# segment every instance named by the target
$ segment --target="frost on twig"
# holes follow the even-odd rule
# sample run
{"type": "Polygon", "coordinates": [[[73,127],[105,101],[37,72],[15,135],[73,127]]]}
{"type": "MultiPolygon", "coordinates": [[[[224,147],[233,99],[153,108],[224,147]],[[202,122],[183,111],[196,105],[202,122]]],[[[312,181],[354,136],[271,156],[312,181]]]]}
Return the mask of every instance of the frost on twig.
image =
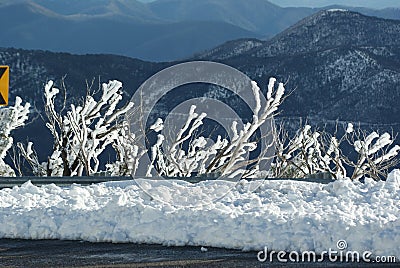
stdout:
{"type": "Polygon", "coordinates": [[[205,113],[197,113],[195,104],[190,108],[187,120],[168,146],[164,143],[165,137],[159,133],[157,141],[151,150],[152,162],[149,167],[147,175],[150,176],[153,169],[157,170],[158,174],[166,176],[175,176],[187,177],[197,175],[214,174],[232,178],[232,177],[241,176],[248,174],[253,175],[257,172],[257,164],[251,172],[247,169],[248,165],[257,163],[260,159],[258,158],[249,160],[246,155],[257,148],[257,142],[251,139],[260,127],[273,117],[282,101],[285,89],[281,82],[275,89],[275,78],[271,78],[268,87],[266,103],[261,102],[260,90],[257,84],[253,80],[251,90],[255,99],[256,105],[252,119],[252,121],[244,125],[243,129],[238,129],[238,124],[234,121],[231,126],[232,136],[229,140],[219,136],[213,141],[202,136],[196,136],[195,134],[203,124],[203,120],[208,115],[205,113]],[[184,149],[184,143],[188,141],[187,149],[184,149]]]}
{"type": "Polygon", "coordinates": [[[353,145],[354,149],[358,154],[357,160],[353,162],[347,159],[348,164],[354,169],[354,171],[351,177],[354,180],[358,180],[366,176],[379,181],[382,178],[386,178],[388,173],[389,168],[396,166],[399,162],[398,155],[400,152],[400,146],[396,145],[392,146],[395,140],[392,135],[386,132],[380,135],[375,131],[367,135],[364,131],[359,130],[352,132],[353,135],[347,139],[349,143],[353,145]]]}
{"type": "Polygon", "coordinates": [[[296,135],[290,139],[287,134],[282,132],[275,135],[276,139],[276,158],[272,166],[272,176],[277,177],[289,177],[302,178],[321,173],[327,173],[333,178],[343,178],[348,176],[354,180],[358,180],[364,177],[368,177],[378,180],[386,177],[389,169],[395,167],[399,162],[398,155],[400,151],[400,145],[393,145],[394,140],[388,132],[380,135],[376,132],[369,134],[359,128],[355,130],[353,124],[349,123],[344,131],[344,135],[337,137],[336,133],[332,134],[316,129],[313,130],[310,125],[306,125],[298,131],[296,135]],[[356,151],[357,157],[352,159],[343,152],[348,150],[349,145],[356,151]]]}
{"type": "MultiPolygon", "coordinates": [[[[151,148],[151,163],[148,168],[146,176],[150,176],[153,169],[157,170],[159,175],[173,177],[187,177],[194,176],[195,172],[198,175],[206,174],[207,164],[215,157],[217,153],[223,146],[227,144],[227,139],[222,139],[220,135],[214,143],[210,143],[209,140],[202,136],[195,136],[195,133],[203,123],[203,119],[207,116],[205,113],[199,114],[195,112],[196,106],[192,105],[190,109],[188,117],[183,126],[173,138],[171,143],[162,147],[165,140],[165,136],[161,134],[158,134],[157,141],[151,148]],[[190,141],[187,150],[183,149],[185,141],[190,141]]],[[[153,126],[149,129],[156,129],[153,126]]]]}
{"type": "Polygon", "coordinates": [[[117,158],[115,162],[106,164],[106,167],[109,174],[113,176],[118,176],[135,175],[138,168],[140,159],[147,151],[143,148],[137,145],[136,139],[136,135],[130,132],[127,125],[127,122],[123,121],[118,137],[117,135],[112,145],[117,154],[117,158]]]}
{"type": "MultiPolygon", "coordinates": [[[[56,176],[92,175],[99,171],[100,165],[99,157],[109,145],[114,144],[118,154],[120,163],[115,165],[121,165],[121,161],[125,160],[126,150],[122,150],[118,145],[124,142],[119,136],[123,134],[124,125],[121,119],[125,112],[131,108],[134,104],[130,103],[121,108],[117,108],[122,96],[121,89],[122,83],[115,80],[102,84],[100,99],[96,100],[94,96],[88,92],[81,105],[71,105],[69,110],[63,113],[57,110],[55,106],[55,100],[60,91],[56,86],[55,88],[53,81],[49,81],[45,87],[45,111],[48,121],[46,125],[53,137],[53,152],[48,158],[46,162],[40,164],[32,148],[32,144],[28,144],[27,150],[21,143],[19,146],[24,157],[32,167],[33,171],[39,175],[56,176]]],[[[60,110],[64,111],[65,107],[60,110]]]]}
{"type": "Polygon", "coordinates": [[[0,108],[0,176],[15,176],[15,172],[9,165],[4,162],[7,152],[11,147],[13,143],[13,139],[10,135],[12,130],[16,129],[20,127],[24,126],[25,122],[28,118],[29,111],[30,105],[29,103],[22,104],[22,100],[20,97],[16,97],[14,106],[2,108],[0,108]]]}
{"type": "MultiPolygon", "coordinates": [[[[303,178],[320,173],[327,173],[333,178],[350,177],[354,180],[369,177],[378,180],[386,176],[390,168],[399,163],[400,145],[393,145],[395,137],[388,133],[379,134],[375,131],[369,134],[349,123],[340,137],[336,132],[331,134],[308,125],[301,127],[293,137],[289,137],[282,126],[278,128],[271,126],[273,141],[255,158],[249,158],[248,153],[258,149],[260,142],[254,138],[259,129],[267,124],[276,113],[284,98],[285,89],[282,83],[275,85],[276,79],[271,77],[268,85],[265,102],[262,101],[258,85],[253,81],[249,90],[254,94],[255,104],[251,121],[241,126],[234,120],[230,126],[230,138],[218,136],[213,138],[199,135],[207,114],[197,111],[195,104],[190,108],[188,116],[176,134],[166,133],[163,120],[159,119],[147,130],[157,133],[157,138],[149,150],[138,145],[138,135],[129,129],[128,122],[121,119],[134,105],[130,103],[118,109],[122,97],[120,81],[112,81],[102,85],[99,98],[88,92],[80,105],[71,105],[68,110],[65,106],[60,110],[55,107],[55,100],[60,91],[50,80],[45,87],[45,111],[47,118],[46,125],[53,137],[53,150],[44,163],[40,162],[31,142],[26,145],[18,144],[21,154],[30,165],[35,175],[42,176],[69,176],[94,175],[100,171],[100,155],[108,148],[113,148],[116,154],[116,161],[106,164],[106,171],[113,176],[135,175],[143,155],[149,152],[151,161],[147,167],[147,176],[159,175],[173,177],[210,176],[239,177],[257,177],[261,176],[303,178]],[[259,163],[267,158],[265,152],[272,146],[276,149],[271,170],[261,170],[259,163]],[[344,153],[350,144],[358,157],[348,157],[344,153]]],[[[14,129],[23,126],[29,112],[29,104],[22,105],[21,99],[17,98],[15,106],[0,110],[0,166],[3,176],[14,176],[15,172],[4,162],[4,156],[13,143],[9,133],[14,129]]]]}

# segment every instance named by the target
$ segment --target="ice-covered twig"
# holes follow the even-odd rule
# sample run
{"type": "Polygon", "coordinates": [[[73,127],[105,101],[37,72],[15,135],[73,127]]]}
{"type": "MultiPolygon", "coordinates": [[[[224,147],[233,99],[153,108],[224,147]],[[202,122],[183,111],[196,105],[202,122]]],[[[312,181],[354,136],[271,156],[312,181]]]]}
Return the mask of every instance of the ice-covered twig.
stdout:
{"type": "Polygon", "coordinates": [[[12,131],[25,125],[26,120],[28,119],[30,104],[28,103],[22,104],[22,100],[20,97],[16,97],[15,104],[9,107],[0,108],[0,176],[15,176],[15,172],[9,165],[4,162],[4,158],[6,157],[8,150],[12,147],[13,139],[10,135],[12,131]]]}

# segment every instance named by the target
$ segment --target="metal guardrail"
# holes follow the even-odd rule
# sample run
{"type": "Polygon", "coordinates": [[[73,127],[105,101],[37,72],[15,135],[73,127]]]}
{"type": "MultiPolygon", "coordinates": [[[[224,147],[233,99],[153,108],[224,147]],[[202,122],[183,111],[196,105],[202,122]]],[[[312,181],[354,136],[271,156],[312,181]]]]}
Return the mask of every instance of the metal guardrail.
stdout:
{"type": "MultiPolygon", "coordinates": [[[[26,176],[22,177],[0,177],[0,189],[7,188],[11,188],[15,186],[20,186],[28,181],[37,186],[49,184],[55,184],[59,186],[69,186],[73,184],[85,185],[89,185],[103,182],[118,181],[131,180],[135,178],[129,176],[121,177],[103,177],[93,176],[71,177],[43,177],[26,176]]],[[[332,182],[332,179],[324,178],[266,178],[265,180],[279,181],[286,180],[308,182],[318,183],[322,183],[326,184],[332,182]]],[[[209,180],[214,180],[217,178],[201,177],[187,177],[183,178],[153,178],[155,179],[180,180],[185,181],[191,183],[198,183],[202,181],[209,180]]],[[[219,178],[217,179],[223,180],[223,178],[219,178]]]]}
{"type": "Polygon", "coordinates": [[[43,177],[27,176],[22,177],[0,177],[0,188],[10,188],[16,186],[20,186],[26,182],[30,180],[33,185],[39,186],[53,183],[59,186],[68,186],[73,184],[88,185],[96,183],[106,182],[109,181],[113,181],[130,180],[131,177],[76,177],[43,177]]]}

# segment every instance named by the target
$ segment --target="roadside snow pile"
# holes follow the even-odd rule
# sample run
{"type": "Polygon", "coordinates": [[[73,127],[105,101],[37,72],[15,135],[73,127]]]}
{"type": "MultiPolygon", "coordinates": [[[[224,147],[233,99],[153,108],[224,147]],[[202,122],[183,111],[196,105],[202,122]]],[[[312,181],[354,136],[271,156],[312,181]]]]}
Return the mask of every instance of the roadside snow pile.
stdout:
{"type": "Polygon", "coordinates": [[[213,188],[220,188],[224,191],[230,187],[234,189],[223,198],[207,205],[191,207],[170,204],[157,201],[149,196],[138,187],[135,181],[105,183],[88,186],[73,185],[64,189],[53,185],[37,187],[28,182],[22,186],[0,190],[0,238],[51,239],[148,243],[156,243],[168,245],[190,245],[222,247],[249,250],[261,250],[266,246],[272,250],[300,251],[313,250],[319,253],[330,248],[335,249],[337,240],[347,240],[348,250],[371,251],[375,255],[394,255],[400,258],[400,169],[390,173],[387,182],[377,182],[368,180],[363,184],[344,179],[326,185],[322,184],[293,181],[267,181],[253,193],[243,190],[252,183],[243,181],[236,185],[231,182],[219,182],[207,181],[194,186],[181,181],[174,181],[171,187],[165,187],[163,181],[147,181],[154,188],[159,188],[165,196],[179,196],[183,201],[190,197],[189,192],[194,192],[200,196],[213,188]]]}

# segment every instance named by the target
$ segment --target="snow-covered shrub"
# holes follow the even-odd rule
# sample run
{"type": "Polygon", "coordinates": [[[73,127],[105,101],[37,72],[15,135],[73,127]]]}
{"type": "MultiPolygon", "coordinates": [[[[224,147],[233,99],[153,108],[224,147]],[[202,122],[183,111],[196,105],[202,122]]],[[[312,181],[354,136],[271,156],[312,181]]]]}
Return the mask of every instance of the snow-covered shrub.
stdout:
{"type": "Polygon", "coordinates": [[[306,125],[298,130],[294,137],[290,138],[281,125],[280,132],[275,134],[276,156],[275,160],[272,165],[271,174],[273,177],[302,178],[315,174],[322,173],[328,173],[335,178],[346,176],[346,171],[343,165],[342,157],[338,145],[338,141],[336,137],[332,136],[327,138],[327,133],[316,129],[313,130],[310,125],[306,125]]]}
{"type": "Polygon", "coordinates": [[[49,81],[45,87],[45,111],[48,122],[45,124],[50,131],[54,139],[53,148],[53,152],[45,163],[40,163],[32,147],[32,143],[28,143],[26,148],[21,144],[18,145],[22,154],[31,166],[35,174],[41,176],[57,176],[92,175],[99,171],[99,156],[105,150],[107,146],[119,142],[118,140],[124,125],[121,119],[125,112],[131,108],[133,104],[129,103],[122,108],[118,109],[117,106],[122,98],[122,94],[120,90],[122,86],[121,82],[115,80],[102,85],[100,100],[95,100],[95,94],[90,94],[89,90],[81,105],[71,105],[69,111],[64,107],[58,111],[55,106],[55,100],[60,91],[59,89],[55,87],[53,81],[49,81]]]}
{"type": "Polygon", "coordinates": [[[262,106],[259,94],[260,90],[256,82],[252,81],[252,90],[256,103],[255,111],[252,118],[252,121],[244,125],[243,129],[238,129],[238,125],[236,121],[232,122],[231,129],[233,135],[230,140],[218,136],[216,140],[211,142],[206,138],[202,136],[195,136],[194,134],[203,123],[203,119],[207,116],[206,113],[196,113],[196,106],[192,105],[186,122],[178,132],[171,145],[164,145],[165,137],[161,134],[158,135],[158,139],[151,149],[151,163],[148,169],[147,176],[151,176],[153,168],[157,170],[158,174],[168,176],[189,177],[195,174],[198,175],[216,174],[231,178],[238,176],[253,176],[258,172],[258,167],[257,162],[261,160],[262,156],[256,159],[248,159],[245,154],[257,148],[257,142],[251,139],[257,130],[268,120],[274,116],[283,99],[285,89],[282,83],[275,87],[276,78],[271,78],[269,82],[265,106],[262,106]],[[183,149],[183,142],[189,141],[188,150],[183,149]],[[248,164],[254,164],[251,170],[247,170],[248,164]]]}
{"type": "Polygon", "coordinates": [[[352,167],[354,171],[350,177],[355,180],[357,180],[366,177],[372,178],[376,180],[387,177],[389,169],[399,164],[400,160],[398,156],[400,152],[400,145],[393,145],[394,139],[391,134],[387,133],[379,134],[375,131],[369,134],[359,129],[353,130],[352,124],[346,132],[346,139],[354,148],[358,155],[357,160],[356,161],[352,161],[347,158],[344,159],[348,165],[352,167]]]}
{"type": "Polygon", "coordinates": [[[316,173],[318,168],[318,163],[314,162],[319,157],[315,154],[319,154],[321,145],[318,138],[321,135],[317,132],[311,132],[311,126],[307,125],[297,131],[296,135],[290,140],[287,134],[281,126],[280,130],[281,132],[275,134],[276,142],[276,158],[272,165],[273,175],[275,177],[290,177],[294,178],[299,177],[304,177],[310,174],[316,173]]]}
{"type": "Polygon", "coordinates": [[[135,134],[130,132],[126,122],[125,121],[121,123],[122,125],[119,132],[119,135],[115,137],[112,145],[117,154],[117,158],[115,162],[107,164],[106,167],[109,174],[113,176],[118,176],[135,175],[138,168],[139,163],[140,159],[147,151],[143,148],[137,145],[136,136],[135,134]]]}
{"type": "Polygon", "coordinates": [[[4,159],[8,151],[11,147],[13,143],[13,139],[10,135],[12,130],[23,126],[28,118],[29,111],[30,105],[29,103],[22,104],[22,100],[20,97],[16,97],[16,100],[14,106],[8,107],[1,107],[0,110],[0,176],[15,176],[15,172],[9,165],[4,162],[4,159]]]}
{"type": "MultiPolygon", "coordinates": [[[[283,101],[285,89],[282,83],[275,85],[276,79],[271,77],[268,85],[265,104],[260,100],[258,85],[253,81],[250,89],[253,93],[256,103],[252,120],[239,129],[237,121],[232,122],[230,139],[219,136],[214,140],[198,135],[207,115],[196,111],[196,105],[190,108],[187,119],[170,143],[166,142],[165,133],[160,133],[164,126],[160,118],[148,129],[158,133],[157,139],[150,148],[150,152],[138,145],[137,137],[122,118],[134,105],[130,102],[122,108],[117,108],[122,96],[120,91],[122,84],[117,80],[102,85],[100,97],[96,101],[96,95],[88,93],[80,105],[71,105],[69,110],[65,106],[60,109],[55,108],[55,100],[60,91],[50,80],[45,87],[45,111],[48,121],[46,125],[54,138],[53,151],[44,164],[40,162],[30,141],[26,146],[18,144],[21,154],[31,166],[35,176],[71,176],[92,175],[100,171],[99,157],[108,146],[114,148],[116,155],[116,162],[106,164],[106,172],[114,176],[135,175],[143,155],[149,152],[151,161],[147,168],[147,176],[160,175],[174,177],[204,176],[209,177],[221,175],[230,178],[238,176],[247,177],[257,177],[261,176],[302,178],[321,173],[330,174],[332,178],[351,177],[354,181],[366,176],[377,180],[386,176],[390,168],[394,167],[399,161],[400,146],[393,144],[394,138],[389,133],[379,134],[375,132],[367,134],[349,124],[343,135],[331,134],[307,125],[299,129],[294,137],[289,137],[283,127],[273,128],[274,140],[265,150],[275,146],[275,153],[271,170],[260,170],[259,163],[267,157],[264,150],[254,160],[246,155],[257,148],[258,144],[254,137],[257,130],[277,113],[278,108],[283,101]],[[357,154],[357,158],[350,158],[343,154],[343,148],[350,145],[357,154]]],[[[12,169],[4,163],[3,159],[13,140],[9,135],[11,130],[23,125],[27,117],[29,105],[21,106],[21,100],[17,98],[16,106],[0,110],[0,167],[5,175],[14,175],[12,169]]]]}
{"type": "Polygon", "coordinates": [[[392,146],[394,140],[388,132],[380,135],[376,132],[369,134],[359,128],[355,130],[353,124],[349,123],[342,136],[338,137],[336,133],[332,134],[316,129],[313,130],[310,125],[306,125],[298,131],[296,135],[290,139],[283,129],[275,135],[276,141],[276,158],[272,166],[272,177],[284,177],[301,178],[320,173],[327,173],[333,178],[341,178],[349,176],[352,180],[358,180],[364,177],[372,178],[378,180],[387,176],[389,169],[395,167],[399,162],[398,155],[400,151],[400,146],[396,145],[392,146]],[[358,155],[353,159],[343,154],[343,150],[350,145],[358,155]]]}

